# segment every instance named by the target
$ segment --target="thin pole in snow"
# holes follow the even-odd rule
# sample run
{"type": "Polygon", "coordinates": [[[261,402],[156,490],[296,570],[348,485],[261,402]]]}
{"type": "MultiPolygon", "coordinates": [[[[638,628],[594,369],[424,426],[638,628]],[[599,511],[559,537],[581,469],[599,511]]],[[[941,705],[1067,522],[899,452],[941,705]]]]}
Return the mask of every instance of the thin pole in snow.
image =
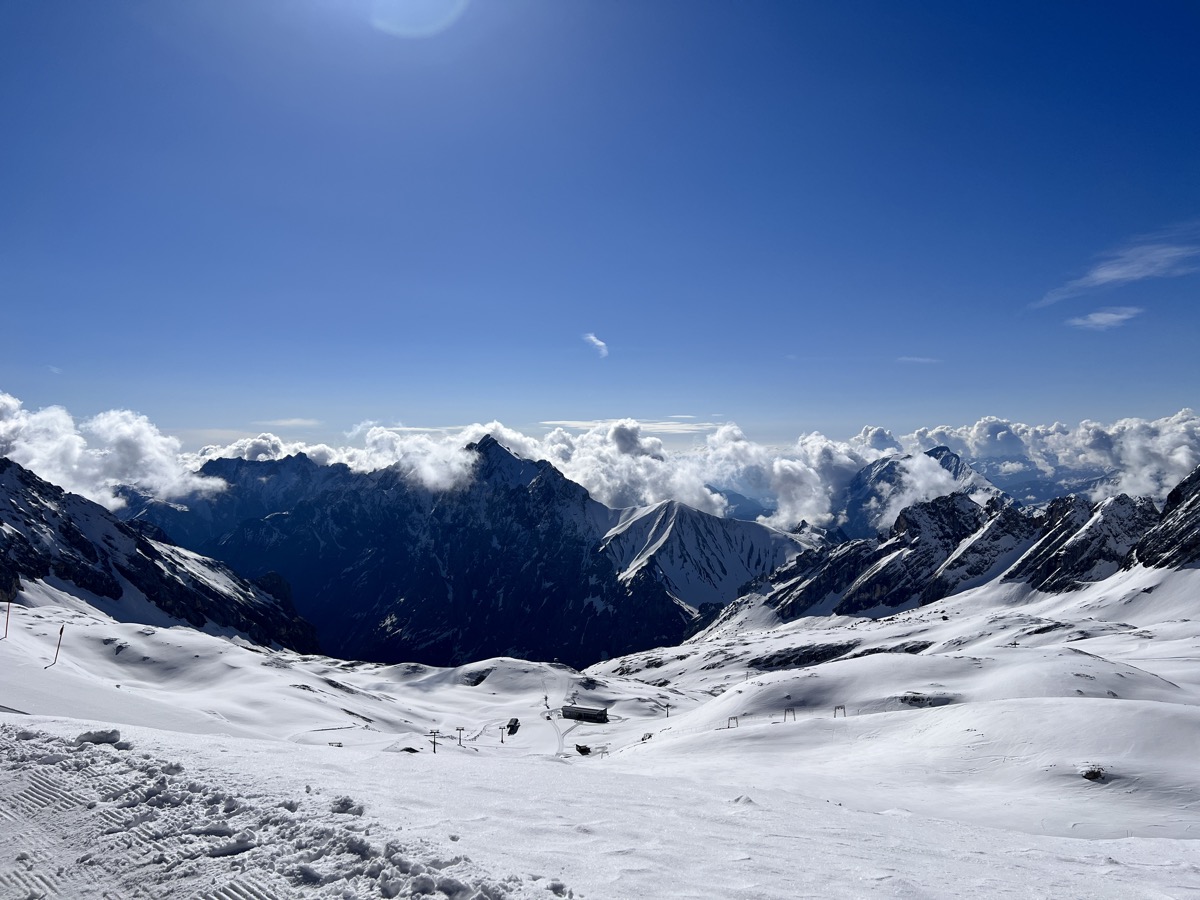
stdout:
{"type": "Polygon", "coordinates": [[[428,735],[432,740],[433,752],[436,756],[437,744],[437,739],[442,736],[439,730],[435,729],[428,735]]]}
{"type": "Polygon", "coordinates": [[[12,601],[10,597],[8,601],[7,606],[6,618],[4,636],[0,640],[8,638],[9,622],[11,615],[11,609],[12,601]]]}
{"type": "Polygon", "coordinates": [[[457,726],[456,730],[458,733],[458,744],[461,748],[462,744],[462,733],[464,730],[464,726],[457,726]]]}
{"type": "Polygon", "coordinates": [[[65,628],[65,623],[60,626],[60,631],[54,659],[51,663],[44,667],[45,670],[56,664],[61,646],[63,635],[65,628]]]}

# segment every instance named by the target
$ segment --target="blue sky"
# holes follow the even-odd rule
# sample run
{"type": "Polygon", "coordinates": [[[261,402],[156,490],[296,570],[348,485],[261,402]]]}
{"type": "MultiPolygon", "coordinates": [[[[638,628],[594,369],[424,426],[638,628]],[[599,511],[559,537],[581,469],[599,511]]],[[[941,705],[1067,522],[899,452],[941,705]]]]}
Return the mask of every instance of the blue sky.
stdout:
{"type": "Polygon", "coordinates": [[[423,0],[459,16],[440,32],[418,38],[396,34],[404,0],[252,0],[248,2],[7,0],[0,9],[0,301],[4,325],[0,387],[32,408],[60,403],[81,417],[114,407],[135,409],[191,444],[264,430],[314,440],[335,438],[362,420],[434,426],[493,420],[535,431],[545,421],[694,416],[694,421],[735,421],[756,440],[785,441],[815,429],[842,438],[871,423],[901,431],[993,415],[1029,422],[1155,417],[1198,404],[1200,316],[1200,7],[1193,3],[712,2],[692,0],[423,0]]]}

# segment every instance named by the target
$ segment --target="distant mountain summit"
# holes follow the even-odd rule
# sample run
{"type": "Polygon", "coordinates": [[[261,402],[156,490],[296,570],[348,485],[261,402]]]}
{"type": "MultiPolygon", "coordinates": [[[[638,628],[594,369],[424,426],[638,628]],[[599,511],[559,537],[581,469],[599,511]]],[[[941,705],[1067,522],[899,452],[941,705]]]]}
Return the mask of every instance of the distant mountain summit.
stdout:
{"type": "Polygon", "coordinates": [[[167,542],[157,529],[123,523],[98,504],[54,486],[7,458],[0,458],[0,600],[14,599],[21,590],[41,587],[83,598],[114,618],[144,622],[148,606],[182,623],[201,628],[211,625],[237,630],[259,644],[280,644],[302,652],[317,652],[314,628],[298,616],[288,601],[235,574],[227,566],[167,542]]]}
{"type": "Polygon", "coordinates": [[[210,553],[250,576],[278,570],[293,586],[296,605],[318,627],[324,647],[338,655],[372,660],[459,663],[500,655],[562,660],[578,666],[652,645],[677,642],[716,608],[734,599],[747,582],[764,576],[802,550],[807,541],[759,524],[715,517],[674,502],[618,511],[604,506],[547,462],[520,459],[489,434],[466,448],[475,458],[473,477],[461,487],[436,491],[414,484],[396,467],[367,473],[316,465],[302,455],[272,462],[222,461],[201,471],[225,479],[225,491],[166,504],[130,495],[127,516],[157,526],[182,543],[210,553]]]}
{"type": "Polygon", "coordinates": [[[887,531],[903,509],[915,503],[952,493],[960,493],[982,506],[994,498],[1008,499],[1007,495],[948,448],[943,446],[918,454],[884,457],[860,470],[843,491],[835,504],[836,523],[848,538],[870,538],[887,531]]]}

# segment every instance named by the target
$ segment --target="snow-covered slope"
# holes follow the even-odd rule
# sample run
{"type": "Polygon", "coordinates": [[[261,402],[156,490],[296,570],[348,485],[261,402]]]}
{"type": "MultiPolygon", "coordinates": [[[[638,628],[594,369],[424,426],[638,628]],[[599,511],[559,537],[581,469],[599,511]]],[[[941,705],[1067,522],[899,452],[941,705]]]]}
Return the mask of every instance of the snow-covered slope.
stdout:
{"type": "Polygon", "coordinates": [[[633,579],[645,569],[674,596],[692,606],[708,603],[723,605],[737,597],[740,587],[792,560],[802,548],[799,537],[780,532],[758,523],[719,518],[673,501],[666,501],[652,506],[621,511],[620,520],[603,537],[602,549],[616,565],[623,580],[633,579]]]}
{"type": "Polygon", "coordinates": [[[3,705],[0,723],[0,895],[263,900],[424,896],[449,898],[632,897],[852,898],[866,895],[1108,898],[1186,896],[1200,875],[1200,782],[1194,762],[1200,734],[1200,572],[1138,567],[1063,595],[997,582],[886,619],[818,618],[634,654],[583,671],[501,657],[455,668],[353,663],[260,648],[187,628],[129,625],[85,608],[29,607],[22,591],[0,651],[8,675],[3,705]],[[567,703],[608,709],[607,725],[564,720],[558,710],[567,703]],[[67,635],[59,664],[45,670],[60,624],[67,635]],[[428,734],[440,730],[436,756],[428,734]]]}

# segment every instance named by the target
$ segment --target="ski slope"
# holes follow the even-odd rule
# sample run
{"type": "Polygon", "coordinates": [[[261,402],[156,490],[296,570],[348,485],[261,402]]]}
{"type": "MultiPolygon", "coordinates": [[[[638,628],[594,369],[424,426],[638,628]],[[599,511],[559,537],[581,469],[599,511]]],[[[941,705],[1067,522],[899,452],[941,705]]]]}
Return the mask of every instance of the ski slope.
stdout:
{"type": "Polygon", "coordinates": [[[0,897],[207,897],[225,900],[324,897],[766,897],[1183,897],[1200,895],[1200,665],[1200,572],[1134,569],[1071,594],[1042,595],[1019,585],[983,588],[887,619],[814,619],[722,635],[602,663],[581,673],[556,665],[501,658],[452,669],[361,664],[258,648],[236,638],[176,627],[118,622],[81,604],[26,606],[32,587],[18,597],[0,657],[6,675],[0,703],[0,897]],[[606,707],[611,721],[601,726],[557,718],[563,703],[606,707]],[[65,633],[59,662],[48,669],[61,626],[65,633]],[[512,717],[521,723],[515,734],[500,734],[512,717]]]}

